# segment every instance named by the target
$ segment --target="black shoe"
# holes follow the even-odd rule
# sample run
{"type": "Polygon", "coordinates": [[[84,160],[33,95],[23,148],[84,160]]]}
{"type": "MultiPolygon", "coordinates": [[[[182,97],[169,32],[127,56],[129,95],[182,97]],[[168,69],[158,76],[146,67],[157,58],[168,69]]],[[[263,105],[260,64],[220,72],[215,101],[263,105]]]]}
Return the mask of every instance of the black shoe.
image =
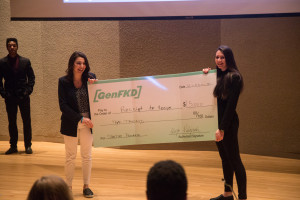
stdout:
{"type": "Polygon", "coordinates": [[[233,196],[224,197],[222,194],[220,196],[213,198],[209,199],[212,200],[234,200],[233,196]]]}
{"type": "Polygon", "coordinates": [[[32,154],[33,152],[31,148],[32,147],[29,147],[25,149],[26,154],[32,154]]]}
{"type": "Polygon", "coordinates": [[[83,193],[84,197],[89,198],[93,198],[94,194],[93,193],[89,188],[85,188],[84,190],[83,188],[83,193]]]}
{"type": "Polygon", "coordinates": [[[17,148],[12,148],[12,147],[8,149],[5,153],[7,155],[15,153],[19,153],[18,152],[17,148]]]}

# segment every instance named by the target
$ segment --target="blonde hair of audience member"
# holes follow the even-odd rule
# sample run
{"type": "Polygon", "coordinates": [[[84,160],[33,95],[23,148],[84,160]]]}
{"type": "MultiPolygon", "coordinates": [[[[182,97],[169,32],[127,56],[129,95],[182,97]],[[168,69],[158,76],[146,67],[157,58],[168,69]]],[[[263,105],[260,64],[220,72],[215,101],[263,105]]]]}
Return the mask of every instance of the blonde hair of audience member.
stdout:
{"type": "Polygon", "coordinates": [[[27,200],[73,200],[73,197],[67,185],[63,179],[55,175],[52,175],[48,176],[43,176],[37,180],[36,180],[31,189],[28,195],[27,200]]]}

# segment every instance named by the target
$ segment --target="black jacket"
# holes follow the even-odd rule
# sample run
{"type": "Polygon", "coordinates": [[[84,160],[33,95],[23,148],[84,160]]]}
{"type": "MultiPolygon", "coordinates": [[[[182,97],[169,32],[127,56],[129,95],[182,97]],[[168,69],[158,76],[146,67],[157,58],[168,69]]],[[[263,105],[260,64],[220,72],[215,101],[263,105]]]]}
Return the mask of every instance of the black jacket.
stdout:
{"type": "MultiPolygon", "coordinates": [[[[61,113],[62,111],[61,120],[61,127],[60,131],[63,135],[74,136],[72,137],[77,137],[77,129],[78,123],[81,119],[82,117],[79,111],[78,104],[75,93],[76,89],[72,81],[69,81],[66,76],[62,76],[64,77],[59,78],[58,91],[59,102],[61,113]]],[[[96,78],[95,74],[89,72],[89,76],[93,78],[96,78]]],[[[83,83],[83,87],[87,87],[87,83],[83,83]]]]}
{"type": "Polygon", "coordinates": [[[10,65],[8,56],[5,57],[0,60],[0,93],[3,98],[6,98],[15,97],[19,99],[23,99],[25,97],[29,95],[33,92],[33,88],[35,83],[35,77],[34,72],[32,68],[31,63],[29,59],[18,55],[19,61],[18,69],[16,73],[14,70],[10,65]],[[4,88],[2,80],[4,77],[4,88]]]}

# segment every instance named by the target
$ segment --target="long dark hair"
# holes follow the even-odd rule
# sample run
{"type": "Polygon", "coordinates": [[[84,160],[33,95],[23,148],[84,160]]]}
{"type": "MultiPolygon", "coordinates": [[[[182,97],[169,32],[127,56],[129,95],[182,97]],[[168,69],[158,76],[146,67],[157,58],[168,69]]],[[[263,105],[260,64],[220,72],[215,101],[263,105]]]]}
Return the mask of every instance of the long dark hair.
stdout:
{"type": "Polygon", "coordinates": [[[79,57],[81,57],[85,60],[86,68],[82,75],[82,82],[85,83],[87,82],[89,76],[88,73],[90,71],[90,67],[88,61],[88,60],[85,54],[81,52],[75,51],[70,57],[68,64],[68,67],[66,71],[67,74],[67,78],[69,81],[73,81],[73,74],[74,64],[75,60],[79,57]]]}
{"type": "Polygon", "coordinates": [[[219,98],[226,99],[228,96],[231,84],[234,78],[239,80],[239,85],[240,93],[243,89],[244,84],[243,82],[243,78],[238,69],[235,61],[233,53],[230,47],[223,45],[222,45],[218,47],[217,51],[221,51],[224,55],[227,68],[226,71],[228,72],[222,72],[216,65],[217,71],[217,84],[213,92],[214,96],[219,98]],[[224,74],[226,75],[221,75],[224,74]]]}

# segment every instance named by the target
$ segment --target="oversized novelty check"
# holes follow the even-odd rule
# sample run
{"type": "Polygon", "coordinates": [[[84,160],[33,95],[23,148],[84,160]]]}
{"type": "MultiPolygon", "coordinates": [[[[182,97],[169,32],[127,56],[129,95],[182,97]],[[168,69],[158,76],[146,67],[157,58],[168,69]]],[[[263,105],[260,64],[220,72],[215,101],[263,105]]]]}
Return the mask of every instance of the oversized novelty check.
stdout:
{"type": "Polygon", "coordinates": [[[159,143],[167,143],[214,140],[216,131],[218,127],[217,102],[213,95],[213,91],[216,84],[216,70],[210,70],[208,74],[203,74],[203,72],[194,72],[177,74],[153,76],[107,80],[101,80],[88,85],[91,119],[94,125],[93,131],[94,143],[94,147],[104,147],[128,145],[159,143]]]}

